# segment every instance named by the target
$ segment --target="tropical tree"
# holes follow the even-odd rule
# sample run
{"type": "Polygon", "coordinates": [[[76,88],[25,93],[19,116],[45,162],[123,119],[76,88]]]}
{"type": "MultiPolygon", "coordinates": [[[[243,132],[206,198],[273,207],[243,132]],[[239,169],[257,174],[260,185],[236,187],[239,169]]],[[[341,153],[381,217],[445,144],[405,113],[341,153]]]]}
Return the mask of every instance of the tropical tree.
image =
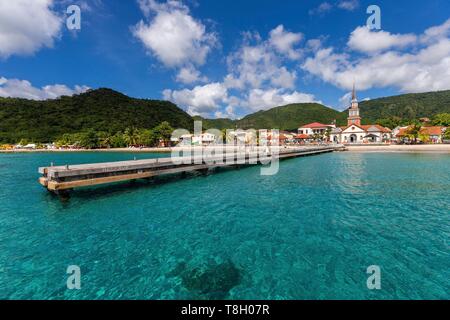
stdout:
{"type": "Polygon", "coordinates": [[[111,140],[112,136],[108,133],[103,131],[99,131],[97,135],[98,139],[98,144],[100,148],[110,148],[112,143],[111,140]]]}
{"type": "Polygon", "coordinates": [[[433,125],[438,126],[442,126],[449,127],[450,125],[450,113],[442,113],[434,116],[432,121],[433,125]]]}
{"type": "Polygon", "coordinates": [[[388,128],[393,129],[399,126],[406,124],[406,121],[399,117],[395,117],[395,116],[393,117],[381,119],[378,119],[375,123],[388,128]]]}
{"type": "Polygon", "coordinates": [[[60,138],[56,140],[56,145],[59,147],[74,145],[78,143],[79,143],[79,134],[71,134],[65,133],[67,134],[63,134],[60,138]]]}
{"type": "Polygon", "coordinates": [[[153,131],[157,139],[162,140],[165,146],[167,146],[168,145],[174,130],[167,121],[163,122],[153,129],[153,131]]]}
{"type": "Polygon", "coordinates": [[[429,143],[430,141],[430,136],[427,134],[425,134],[419,133],[418,139],[419,138],[421,142],[425,143],[429,143]]]}
{"type": "Polygon", "coordinates": [[[21,139],[18,144],[22,146],[24,146],[28,144],[29,143],[28,139],[21,139]]]}
{"type": "Polygon", "coordinates": [[[90,149],[94,149],[99,147],[99,140],[96,133],[93,129],[90,129],[90,130],[80,133],[79,138],[79,145],[84,148],[90,149]]]}
{"type": "Polygon", "coordinates": [[[415,143],[417,143],[417,140],[419,136],[421,128],[421,125],[418,123],[416,122],[409,126],[409,127],[406,132],[407,137],[415,143]]]}
{"type": "Polygon", "coordinates": [[[447,128],[443,136],[443,139],[446,140],[450,140],[450,128],[447,128]]]}
{"type": "Polygon", "coordinates": [[[157,142],[158,139],[153,130],[146,129],[142,129],[138,131],[138,144],[141,145],[150,147],[154,146],[157,142]]]}
{"type": "Polygon", "coordinates": [[[123,137],[127,146],[134,146],[138,144],[139,136],[138,131],[134,128],[127,128],[123,134],[123,137]]]}
{"type": "Polygon", "coordinates": [[[123,133],[121,132],[117,132],[117,133],[112,136],[111,136],[110,140],[111,142],[111,146],[114,148],[122,148],[127,146],[127,143],[123,133]]]}

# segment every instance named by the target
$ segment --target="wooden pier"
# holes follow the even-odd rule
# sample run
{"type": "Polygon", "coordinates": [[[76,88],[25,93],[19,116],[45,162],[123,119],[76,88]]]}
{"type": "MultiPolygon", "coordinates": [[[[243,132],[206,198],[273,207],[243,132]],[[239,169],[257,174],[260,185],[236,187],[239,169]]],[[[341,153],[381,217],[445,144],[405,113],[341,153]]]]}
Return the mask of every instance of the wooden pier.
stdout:
{"type": "Polygon", "coordinates": [[[39,179],[40,184],[44,186],[48,190],[55,193],[63,193],[76,188],[119,182],[141,179],[146,179],[162,175],[191,172],[198,171],[203,172],[216,168],[221,167],[255,165],[271,161],[304,156],[313,155],[342,150],[344,146],[316,146],[312,147],[294,147],[284,148],[280,147],[275,153],[272,149],[271,154],[264,154],[261,149],[241,152],[237,150],[233,150],[233,152],[226,152],[217,156],[214,155],[206,157],[202,155],[185,156],[176,158],[163,158],[125,161],[91,164],[56,166],[45,167],[39,168],[39,172],[42,176],[39,179]]]}

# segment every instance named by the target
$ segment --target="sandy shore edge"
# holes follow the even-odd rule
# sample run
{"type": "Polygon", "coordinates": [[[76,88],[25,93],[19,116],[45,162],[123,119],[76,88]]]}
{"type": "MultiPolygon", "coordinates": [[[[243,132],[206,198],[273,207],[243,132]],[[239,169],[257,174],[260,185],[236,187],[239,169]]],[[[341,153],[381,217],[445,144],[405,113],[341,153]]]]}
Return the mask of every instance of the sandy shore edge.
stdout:
{"type": "MultiPolygon", "coordinates": [[[[346,152],[373,153],[450,153],[450,144],[438,144],[434,145],[388,145],[382,146],[378,145],[374,146],[365,145],[359,146],[346,146],[346,152]]],[[[147,153],[168,153],[172,152],[173,148],[144,148],[140,149],[122,148],[113,148],[109,149],[104,149],[82,150],[75,149],[53,150],[0,150],[0,153],[62,153],[85,152],[93,153],[100,152],[106,153],[111,152],[147,153]]]]}
{"type": "Polygon", "coordinates": [[[352,152],[375,153],[450,153],[450,144],[437,144],[435,145],[402,145],[370,146],[346,146],[347,152],[352,152]]]}

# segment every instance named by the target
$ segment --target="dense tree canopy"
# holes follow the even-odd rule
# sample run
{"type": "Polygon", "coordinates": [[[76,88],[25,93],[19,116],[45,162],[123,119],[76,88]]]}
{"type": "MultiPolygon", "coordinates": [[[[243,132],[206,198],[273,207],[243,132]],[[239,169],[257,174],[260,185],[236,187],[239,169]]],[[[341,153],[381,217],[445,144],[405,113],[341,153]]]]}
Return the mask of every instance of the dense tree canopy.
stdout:
{"type": "MultiPolygon", "coordinates": [[[[0,98],[0,143],[16,143],[20,141],[40,143],[57,141],[62,144],[72,144],[76,141],[90,147],[95,144],[101,147],[135,145],[153,145],[161,140],[167,144],[172,128],[182,128],[192,131],[194,120],[203,120],[203,129],[215,128],[220,130],[239,128],[295,130],[302,125],[312,122],[330,123],[335,119],[338,125],[346,125],[347,110],[340,112],[317,103],[308,103],[292,104],[250,114],[239,120],[225,119],[206,119],[191,116],[170,102],[156,100],[134,99],[110,89],[98,89],[70,97],[63,97],[53,100],[39,101],[11,98],[0,98]]],[[[424,117],[432,119],[431,125],[450,126],[450,91],[428,93],[410,94],[364,101],[360,105],[363,124],[376,123],[391,128],[410,124],[414,120],[424,117]]]]}
{"type": "Polygon", "coordinates": [[[104,132],[112,135],[118,132],[123,132],[126,128],[151,129],[165,121],[175,128],[184,128],[190,130],[194,127],[192,118],[185,112],[170,102],[154,100],[134,99],[109,89],[99,89],[70,97],[63,97],[54,100],[38,101],[10,98],[0,98],[0,143],[16,143],[24,138],[36,142],[52,142],[60,138],[66,133],[73,134],[92,130],[97,133],[104,132]]]}

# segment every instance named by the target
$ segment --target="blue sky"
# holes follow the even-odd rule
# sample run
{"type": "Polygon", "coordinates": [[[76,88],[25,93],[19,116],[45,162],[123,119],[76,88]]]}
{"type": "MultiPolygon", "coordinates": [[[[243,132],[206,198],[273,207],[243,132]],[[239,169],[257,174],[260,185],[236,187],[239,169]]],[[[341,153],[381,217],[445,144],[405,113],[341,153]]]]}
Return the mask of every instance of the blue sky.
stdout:
{"type": "Polygon", "coordinates": [[[247,0],[237,1],[199,0],[171,1],[141,0],[15,0],[0,0],[0,96],[12,96],[36,99],[45,99],[82,92],[88,88],[109,87],[134,97],[171,100],[190,113],[210,117],[241,117],[249,113],[287,103],[316,101],[337,109],[342,109],[347,105],[350,88],[355,80],[360,100],[405,93],[450,89],[450,0],[416,0],[376,1],[354,0],[298,1],[247,0]],[[75,4],[81,8],[81,30],[69,31],[65,23],[67,6],[75,4]],[[371,3],[381,7],[381,30],[370,30],[365,27],[368,16],[366,9],[371,3]]]}

